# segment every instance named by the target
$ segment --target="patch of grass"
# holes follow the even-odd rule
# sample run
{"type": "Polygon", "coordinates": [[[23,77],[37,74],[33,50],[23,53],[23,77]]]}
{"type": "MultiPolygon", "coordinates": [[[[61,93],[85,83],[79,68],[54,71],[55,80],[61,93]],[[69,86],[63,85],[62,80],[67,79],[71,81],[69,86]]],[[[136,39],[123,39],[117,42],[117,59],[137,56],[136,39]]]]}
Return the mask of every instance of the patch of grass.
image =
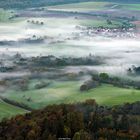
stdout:
{"type": "Polygon", "coordinates": [[[100,27],[101,26],[105,28],[105,27],[108,28],[116,28],[122,26],[122,23],[118,21],[113,21],[115,20],[111,21],[112,23],[113,24],[109,24],[108,25],[107,20],[103,19],[98,19],[100,20],[81,20],[80,23],[81,25],[86,26],[96,27],[100,27]]]}
{"type": "Polygon", "coordinates": [[[69,103],[71,101],[78,101],[82,102],[86,100],[84,99],[92,99],[90,98],[96,99],[96,101],[100,104],[113,106],[111,105],[117,105],[122,104],[128,102],[134,102],[139,100],[140,98],[140,91],[138,90],[126,89],[115,87],[111,85],[103,85],[95,89],[90,90],[87,92],[79,93],[78,95],[74,96],[72,96],[68,99],[66,101],[65,99],[66,103],[67,101],[68,100],[69,103]],[[80,93],[80,97],[79,95],[80,93]]]}
{"type": "Polygon", "coordinates": [[[4,102],[0,99],[0,120],[2,120],[4,118],[9,118],[18,114],[23,114],[27,112],[27,111],[21,108],[13,106],[13,105],[8,104],[4,102]]]}
{"type": "Polygon", "coordinates": [[[90,11],[95,11],[111,9],[119,9],[130,10],[139,11],[140,9],[140,4],[122,4],[118,3],[106,2],[80,2],[82,3],[66,4],[54,6],[50,6],[46,8],[50,10],[66,11],[75,11],[79,12],[90,11]]]}
{"type": "Polygon", "coordinates": [[[65,82],[53,82],[49,87],[38,90],[33,89],[23,92],[17,92],[11,91],[5,94],[5,97],[10,99],[13,100],[26,104],[31,107],[36,108],[40,108],[50,104],[70,103],[81,102],[85,101],[87,99],[96,99],[96,100],[99,104],[108,105],[115,105],[122,104],[128,102],[134,102],[139,100],[140,98],[140,90],[127,89],[115,87],[111,85],[103,85],[94,89],[84,92],[80,92],[79,87],[82,84],[76,81],[67,81],[65,82]],[[28,98],[31,98],[31,102],[27,101],[28,98]]]}
{"type": "Polygon", "coordinates": [[[5,11],[7,10],[0,9],[0,22],[5,22],[9,20],[9,19],[12,15],[13,14],[9,11],[5,11]]]}
{"type": "Polygon", "coordinates": [[[118,3],[104,2],[83,2],[79,3],[73,4],[68,4],[53,6],[48,7],[48,9],[54,10],[69,11],[89,11],[102,10],[106,10],[111,8],[111,9],[115,8],[113,9],[119,9],[134,10],[138,10],[139,12],[140,8],[140,4],[122,4],[118,3]]]}
{"type": "Polygon", "coordinates": [[[80,18],[75,19],[73,18],[65,18],[67,19],[63,18],[58,18],[57,20],[52,18],[50,19],[48,18],[46,22],[47,24],[47,26],[52,27],[57,27],[55,26],[59,27],[62,27],[66,25],[78,25],[85,26],[98,27],[100,26],[110,28],[114,28],[122,26],[122,22],[121,21],[111,20],[112,24],[108,24],[107,21],[107,19],[103,18],[98,18],[96,17],[92,19],[80,18]]]}
{"type": "Polygon", "coordinates": [[[121,9],[130,10],[139,11],[140,9],[140,4],[122,4],[121,7],[121,9]]]}
{"type": "Polygon", "coordinates": [[[69,11],[91,11],[98,10],[102,10],[106,9],[106,5],[110,4],[107,2],[82,2],[80,3],[68,4],[53,6],[47,7],[47,9],[54,10],[69,11]]]}

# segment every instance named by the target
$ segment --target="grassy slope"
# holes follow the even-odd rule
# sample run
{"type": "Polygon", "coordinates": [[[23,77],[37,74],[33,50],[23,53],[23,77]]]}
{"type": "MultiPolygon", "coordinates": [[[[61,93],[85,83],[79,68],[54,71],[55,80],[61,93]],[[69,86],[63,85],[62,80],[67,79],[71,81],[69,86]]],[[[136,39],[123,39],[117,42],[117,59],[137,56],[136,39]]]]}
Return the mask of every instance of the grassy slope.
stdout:
{"type": "Polygon", "coordinates": [[[101,18],[95,17],[91,19],[81,18],[76,19],[74,18],[56,18],[58,19],[54,18],[44,18],[46,19],[42,18],[38,19],[36,17],[36,21],[37,20],[45,21],[43,22],[47,24],[46,28],[47,27],[51,27],[51,28],[55,27],[60,28],[64,26],[74,25],[78,25],[87,26],[97,27],[101,26],[110,28],[114,27],[114,28],[122,25],[122,22],[120,21],[115,20],[111,20],[112,22],[112,24],[110,25],[108,24],[106,19],[105,18],[101,18]]]}
{"type": "Polygon", "coordinates": [[[102,10],[107,8],[105,6],[109,4],[108,2],[80,2],[82,3],[70,4],[65,4],[63,5],[51,6],[47,8],[53,10],[57,10],[72,11],[87,11],[102,10]]]}
{"type": "Polygon", "coordinates": [[[88,0],[0,0],[0,7],[3,8],[19,8],[17,9],[23,8],[34,7],[38,7],[46,5],[55,5],[60,4],[73,3],[77,2],[90,1],[88,0]]]}
{"type": "MultiPolygon", "coordinates": [[[[39,90],[32,90],[25,92],[22,93],[14,92],[7,93],[7,97],[14,100],[24,102],[24,103],[29,105],[34,108],[39,108],[44,106],[48,104],[61,103],[67,103],[83,101],[87,99],[92,98],[96,99],[98,103],[108,105],[121,104],[125,102],[131,102],[136,101],[140,99],[140,91],[134,91],[132,90],[113,87],[109,85],[104,85],[96,89],[93,89],[87,92],[80,93],[79,88],[79,84],[75,82],[71,82],[59,83],[57,82],[48,88],[46,88],[39,90]],[[25,99],[31,97],[33,101],[29,102],[25,99]],[[23,95],[27,96],[25,97],[27,98],[23,98],[23,95]]],[[[107,7],[104,7],[109,3],[100,2],[102,3],[92,3],[88,3],[72,4],[53,7],[50,8],[57,8],[70,10],[72,9],[80,11],[86,10],[90,11],[91,10],[103,10],[107,7]]],[[[0,119],[4,117],[10,117],[16,114],[23,113],[27,112],[26,111],[20,108],[7,104],[0,100],[0,119]]],[[[77,21],[75,21],[83,25],[92,26],[96,26],[101,25],[99,26],[104,26],[107,24],[106,23],[103,19],[102,22],[99,20],[79,21],[81,20],[77,21]]],[[[123,9],[134,10],[140,10],[140,5],[131,4],[123,4],[121,8],[123,9]]],[[[7,21],[10,16],[10,13],[0,9],[0,21],[7,21]]]]}
{"type": "Polygon", "coordinates": [[[8,21],[10,16],[12,16],[12,13],[9,11],[5,11],[7,10],[0,9],[0,22],[4,22],[8,21]]]}
{"type": "Polygon", "coordinates": [[[85,26],[97,27],[101,26],[109,28],[113,28],[117,27],[122,26],[122,23],[118,21],[112,20],[112,24],[107,24],[107,21],[104,19],[100,20],[87,20],[83,21],[85,20],[80,21],[80,25],[85,26]]]}
{"type": "MultiPolygon", "coordinates": [[[[55,5],[62,4],[75,3],[79,2],[94,1],[92,0],[0,0],[0,7],[3,8],[20,8],[18,9],[22,8],[33,7],[38,7],[46,5],[55,5]]],[[[140,3],[139,0],[93,0],[96,1],[109,2],[113,2],[113,3],[117,1],[117,2],[124,3],[140,3]]]]}
{"type": "Polygon", "coordinates": [[[99,104],[110,105],[122,104],[126,102],[131,102],[138,101],[140,98],[140,90],[125,89],[121,88],[114,87],[110,85],[103,85],[95,89],[90,90],[86,92],[81,92],[79,91],[80,83],[76,82],[77,81],[73,81],[71,82],[54,82],[47,88],[42,89],[38,90],[30,89],[29,91],[23,92],[10,92],[6,94],[6,97],[10,99],[15,100],[19,102],[23,102],[23,103],[28,105],[34,108],[39,108],[49,104],[69,103],[76,102],[81,102],[86,100],[87,99],[92,99],[90,98],[96,99],[99,104]],[[31,102],[27,101],[27,100],[30,96],[32,100],[31,102]]]}
{"type": "Polygon", "coordinates": [[[130,10],[134,10],[139,11],[140,9],[140,4],[122,4],[121,7],[121,9],[130,10]]]}
{"type": "Polygon", "coordinates": [[[27,111],[18,107],[16,107],[12,105],[6,103],[1,100],[0,101],[0,120],[5,117],[8,118],[18,114],[22,114],[27,112],[27,111]]]}
{"type": "Polygon", "coordinates": [[[53,6],[48,7],[48,9],[55,10],[74,11],[90,11],[101,10],[105,10],[112,9],[113,7],[117,9],[118,7],[118,9],[131,10],[140,10],[140,4],[135,4],[131,3],[130,5],[130,3],[128,4],[112,2],[82,2],[80,3],[72,4],[68,4],[53,6]]]}

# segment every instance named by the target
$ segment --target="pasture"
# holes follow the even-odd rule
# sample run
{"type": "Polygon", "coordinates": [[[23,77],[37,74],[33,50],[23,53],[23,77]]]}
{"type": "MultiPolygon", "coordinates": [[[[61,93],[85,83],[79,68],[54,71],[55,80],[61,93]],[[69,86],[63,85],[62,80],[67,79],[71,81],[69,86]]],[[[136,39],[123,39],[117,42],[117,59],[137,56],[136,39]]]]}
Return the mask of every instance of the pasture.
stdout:
{"type": "Polygon", "coordinates": [[[139,11],[140,9],[140,4],[134,4],[130,3],[126,4],[122,3],[119,3],[115,2],[117,3],[107,2],[80,2],[82,3],[66,4],[62,5],[52,6],[47,7],[48,10],[52,10],[65,11],[69,11],[84,12],[98,11],[109,10],[113,9],[126,10],[139,11]]]}
{"type": "Polygon", "coordinates": [[[121,8],[121,9],[135,11],[139,11],[140,9],[140,4],[120,4],[121,8]]]}
{"type": "Polygon", "coordinates": [[[23,114],[27,112],[27,111],[21,108],[8,104],[4,102],[0,99],[0,120],[4,118],[9,118],[18,114],[23,114]]]}
{"type": "MultiPolygon", "coordinates": [[[[18,45],[1,46],[0,51],[9,54],[13,54],[18,52],[26,56],[30,55],[36,56],[41,54],[45,55],[64,56],[87,56],[91,53],[103,57],[109,56],[109,58],[104,66],[98,66],[95,70],[102,72],[106,72],[113,73],[117,72],[118,75],[124,77],[124,72],[126,75],[126,69],[133,64],[139,64],[139,56],[140,52],[139,50],[140,42],[139,40],[108,38],[101,36],[96,35],[92,36],[88,36],[84,30],[76,28],[78,26],[92,27],[96,27],[117,28],[122,26],[124,19],[120,20],[110,17],[109,19],[113,23],[109,24],[107,21],[109,17],[103,16],[80,15],[78,12],[87,12],[87,13],[99,11],[128,10],[140,10],[140,4],[120,4],[104,2],[83,2],[85,3],[69,4],[53,6],[46,7],[46,9],[54,11],[68,11],[64,12],[64,16],[56,14],[54,17],[48,16],[38,16],[34,15],[33,17],[28,16],[9,19],[14,13],[10,11],[6,11],[0,8],[0,41],[15,41],[18,45]],[[33,39],[33,37],[38,38],[44,38],[45,41],[38,44],[33,44],[21,43],[17,41],[27,39],[33,39]],[[49,38],[52,41],[49,45],[49,38]],[[43,22],[43,24],[37,24],[43,22]],[[74,38],[78,37],[78,39],[74,38]]],[[[20,91],[12,89],[7,90],[2,96],[10,100],[22,103],[34,109],[38,109],[46,106],[51,104],[70,103],[82,102],[88,99],[94,99],[101,105],[106,105],[110,106],[123,104],[127,102],[132,102],[139,101],[140,97],[140,90],[128,89],[115,87],[111,85],[107,85],[103,84],[96,88],[88,91],[80,92],[80,87],[83,81],[60,81],[54,80],[48,82],[52,83],[48,86],[40,89],[35,89],[35,85],[40,81],[34,80],[29,83],[29,89],[25,91],[20,91]]],[[[26,113],[27,111],[23,109],[6,103],[0,100],[0,119],[5,117],[7,118],[12,116],[18,114],[26,113]]],[[[39,10],[35,13],[39,15],[39,10]]],[[[73,67],[71,70],[68,68],[69,72],[73,70],[73,67]]],[[[91,69],[90,65],[88,68],[86,69],[91,69]]],[[[40,13],[44,15],[43,11],[40,13]]],[[[80,69],[83,67],[77,67],[80,69]]]]}
{"type": "Polygon", "coordinates": [[[78,81],[51,81],[51,83],[48,87],[40,89],[35,89],[34,86],[35,85],[37,81],[36,82],[31,81],[34,82],[30,84],[30,86],[29,90],[25,91],[14,91],[10,90],[10,91],[4,94],[4,97],[9,99],[12,100],[23,103],[35,109],[41,108],[51,104],[70,103],[82,102],[88,99],[95,99],[97,102],[98,103],[102,105],[109,105],[109,106],[122,104],[128,102],[134,102],[139,100],[140,96],[140,90],[128,89],[121,88],[115,87],[111,85],[102,84],[102,85],[94,89],[90,89],[92,90],[82,92],[79,90],[80,86],[82,83],[81,81],[77,82],[78,81]],[[29,98],[30,100],[30,101],[28,100],[29,98]]]}
{"type": "Polygon", "coordinates": [[[62,5],[52,6],[47,7],[47,9],[51,10],[55,10],[68,11],[77,11],[79,12],[88,11],[103,10],[107,9],[107,8],[106,6],[111,3],[107,2],[80,2],[82,3],[67,4],[62,5]]]}
{"type": "Polygon", "coordinates": [[[7,22],[12,15],[15,13],[9,10],[5,10],[0,8],[0,22],[7,22]]]}

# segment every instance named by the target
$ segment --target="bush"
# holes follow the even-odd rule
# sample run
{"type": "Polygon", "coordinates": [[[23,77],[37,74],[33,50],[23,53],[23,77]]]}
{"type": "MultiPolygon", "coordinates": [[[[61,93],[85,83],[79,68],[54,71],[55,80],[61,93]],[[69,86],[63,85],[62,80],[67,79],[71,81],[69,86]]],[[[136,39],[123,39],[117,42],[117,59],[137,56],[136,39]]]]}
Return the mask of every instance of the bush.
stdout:
{"type": "Polygon", "coordinates": [[[84,82],[84,84],[82,86],[81,84],[80,91],[85,91],[89,90],[93,88],[95,88],[99,86],[99,82],[92,80],[91,80],[84,82]]]}
{"type": "Polygon", "coordinates": [[[35,85],[35,89],[41,89],[46,87],[50,85],[50,83],[43,82],[39,82],[41,83],[35,85]]]}

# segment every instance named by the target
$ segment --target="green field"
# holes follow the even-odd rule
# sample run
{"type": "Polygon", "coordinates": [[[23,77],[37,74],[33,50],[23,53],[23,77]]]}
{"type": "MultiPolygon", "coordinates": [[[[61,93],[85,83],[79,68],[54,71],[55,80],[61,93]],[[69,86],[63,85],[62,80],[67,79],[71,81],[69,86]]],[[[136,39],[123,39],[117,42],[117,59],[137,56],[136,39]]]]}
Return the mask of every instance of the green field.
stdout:
{"type": "MultiPolygon", "coordinates": [[[[39,81],[30,81],[29,90],[25,91],[10,90],[3,94],[5,98],[27,105],[32,108],[37,109],[44,107],[51,104],[69,103],[82,102],[88,99],[95,99],[99,104],[103,105],[107,105],[109,106],[122,104],[128,102],[134,102],[140,100],[140,90],[128,89],[120,88],[109,85],[104,84],[101,86],[84,92],[80,92],[80,85],[83,84],[79,81],[51,81],[51,83],[48,87],[38,90],[34,88],[35,84],[39,81]]],[[[112,24],[107,24],[107,17],[100,17],[96,16],[91,19],[78,16],[69,17],[65,18],[60,17],[56,18],[49,17],[43,18],[29,18],[29,20],[36,20],[45,22],[43,26],[34,25],[30,23],[27,23],[28,18],[16,18],[10,21],[9,22],[9,17],[11,17],[13,13],[2,9],[0,9],[0,23],[2,26],[0,35],[4,33],[14,37],[18,36],[17,30],[19,29],[23,35],[27,28],[31,29],[36,32],[40,31],[43,35],[46,33],[45,35],[57,36],[67,30],[72,32],[71,28],[69,29],[70,26],[74,27],[78,25],[85,26],[97,27],[101,26],[110,28],[114,28],[122,26],[122,21],[111,20],[112,24]],[[13,33],[13,31],[9,32],[4,32],[7,30],[3,27],[5,25],[11,29],[15,29],[13,33]]],[[[54,6],[46,7],[50,10],[71,11],[82,11],[80,12],[89,11],[94,11],[112,9],[114,8],[122,10],[140,10],[140,4],[119,4],[104,2],[83,2],[85,3],[69,4],[54,6]],[[116,7],[113,5],[117,5],[116,7]]],[[[26,113],[27,111],[23,109],[6,103],[0,100],[0,120],[5,117],[9,118],[14,115],[26,113]]],[[[61,44],[53,44],[53,47],[55,47],[55,53],[59,55],[60,49],[65,53],[67,53],[68,49],[73,47],[74,52],[79,47],[81,48],[80,54],[85,54],[86,51],[84,49],[82,50],[81,46],[75,45],[72,46],[68,44],[59,43],[61,44]],[[67,45],[67,49],[66,46],[67,45]]],[[[42,47],[37,46],[36,50],[38,49],[41,53],[43,49],[48,51],[47,53],[52,51],[52,45],[51,47],[42,47]]],[[[27,48],[32,50],[33,45],[27,48]]],[[[86,49],[87,51],[87,46],[86,49]]]]}
{"type": "Polygon", "coordinates": [[[64,26],[68,26],[71,25],[75,26],[78,25],[85,26],[98,27],[102,26],[104,27],[113,28],[117,27],[122,26],[122,21],[112,20],[111,19],[112,24],[108,24],[107,22],[107,18],[95,17],[91,19],[83,18],[78,18],[78,16],[75,20],[75,18],[56,18],[58,19],[52,18],[39,18],[41,19],[36,18],[36,20],[40,20],[45,22],[43,23],[46,23],[46,27],[50,27],[52,28],[57,27],[55,28],[60,28],[64,26]]]}
{"type": "Polygon", "coordinates": [[[27,112],[27,111],[21,108],[17,107],[14,106],[6,103],[1,100],[0,101],[0,120],[3,118],[9,118],[17,114],[22,114],[27,112]]]}
{"type": "Polygon", "coordinates": [[[112,24],[107,24],[107,21],[105,19],[99,20],[101,19],[97,20],[85,20],[79,21],[80,25],[85,26],[98,27],[102,26],[102,27],[106,28],[104,27],[109,28],[116,28],[123,25],[122,24],[122,23],[118,21],[113,20],[115,21],[112,20],[112,22],[111,20],[112,24]]]}
{"type": "Polygon", "coordinates": [[[80,2],[82,3],[66,4],[62,5],[52,6],[47,7],[47,9],[52,10],[68,11],[76,11],[78,12],[83,11],[81,12],[86,11],[97,11],[102,10],[115,9],[134,10],[138,10],[139,12],[140,8],[140,4],[123,4],[119,3],[103,2],[80,2]]]}
{"type": "Polygon", "coordinates": [[[131,10],[138,11],[140,10],[140,4],[121,4],[120,7],[121,5],[121,9],[127,10],[131,10]]]}
{"type": "Polygon", "coordinates": [[[9,20],[9,18],[14,14],[10,12],[12,11],[8,11],[1,9],[0,10],[0,22],[5,22],[9,20]]]}
{"type": "Polygon", "coordinates": [[[30,90],[24,92],[20,92],[10,91],[5,94],[5,97],[9,99],[24,103],[31,107],[36,109],[41,108],[47,105],[52,104],[67,103],[82,102],[86,100],[87,99],[96,99],[96,100],[99,104],[106,105],[115,105],[122,104],[128,102],[134,102],[139,100],[140,98],[140,90],[126,89],[115,87],[111,85],[103,85],[95,89],[90,90],[85,92],[80,92],[79,87],[82,84],[76,81],[58,82],[53,81],[49,87],[38,90],[36,90],[33,88],[33,84],[31,84],[30,89],[30,90]],[[27,101],[28,98],[31,98],[31,101],[27,101]]]}
{"type": "Polygon", "coordinates": [[[109,2],[82,2],[80,3],[68,4],[53,6],[47,7],[47,9],[51,10],[55,10],[70,11],[91,11],[100,10],[104,10],[108,7],[105,6],[109,4],[109,2]]]}

